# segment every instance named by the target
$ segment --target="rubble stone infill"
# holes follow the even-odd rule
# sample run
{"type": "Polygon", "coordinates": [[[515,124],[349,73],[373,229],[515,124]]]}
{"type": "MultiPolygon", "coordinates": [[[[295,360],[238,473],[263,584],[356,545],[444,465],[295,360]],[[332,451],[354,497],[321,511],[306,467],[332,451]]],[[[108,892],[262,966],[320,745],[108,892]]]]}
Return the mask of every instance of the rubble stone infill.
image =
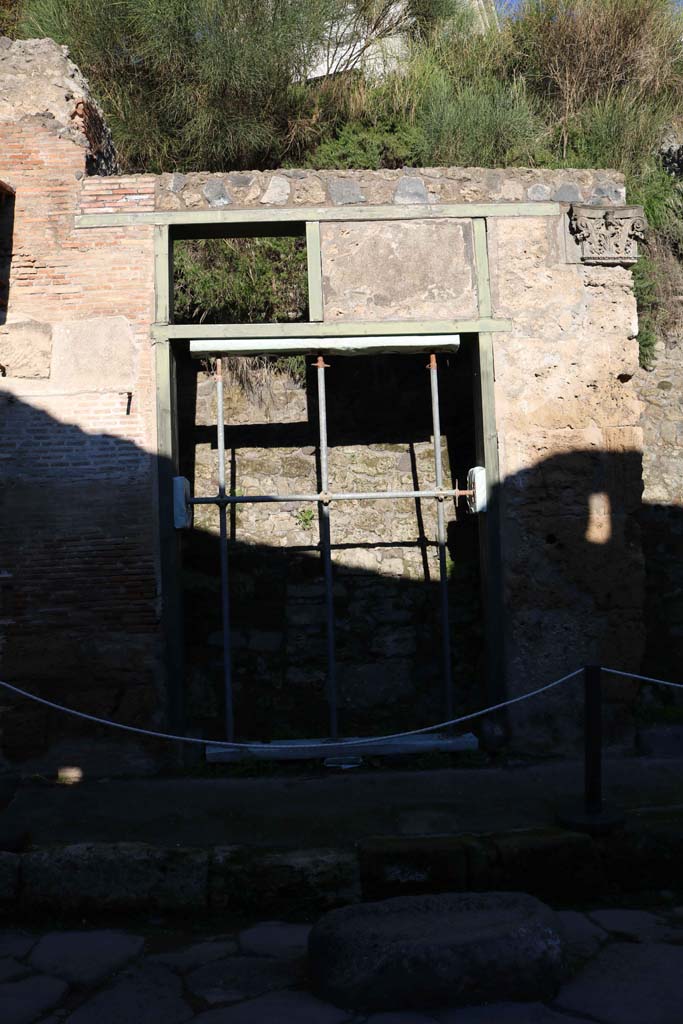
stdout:
{"type": "Polygon", "coordinates": [[[269,921],[208,933],[183,933],[160,924],[153,928],[60,930],[51,932],[0,928],[0,1002],[3,1024],[57,1024],[113,1024],[122,1020],[145,1024],[281,1024],[290,1020],[302,1024],[568,1024],[591,1021],[597,1024],[680,1024],[680,978],[683,967],[683,906],[661,911],[621,909],[558,912],[569,957],[570,977],[547,1002],[509,1002],[459,1008],[432,1008],[359,1015],[312,996],[306,975],[309,924],[269,921]]]}

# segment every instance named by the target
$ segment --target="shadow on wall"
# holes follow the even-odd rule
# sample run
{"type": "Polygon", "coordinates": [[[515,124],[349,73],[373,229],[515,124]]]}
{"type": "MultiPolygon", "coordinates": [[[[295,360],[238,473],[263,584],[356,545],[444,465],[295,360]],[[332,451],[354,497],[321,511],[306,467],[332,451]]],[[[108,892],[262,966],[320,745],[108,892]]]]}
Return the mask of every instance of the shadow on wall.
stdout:
{"type": "MultiPolygon", "coordinates": [[[[15,198],[13,190],[0,180],[0,326],[6,322],[8,305],[13,235],[15,198]]],[[[0,373],[5,374],[0,366],[0,373]]]]}
{"type": "MultiPolygon", "coordinates": [[[[2,678],[82,710],[130,724],[164,726],[166,698],[159,670],[161,651],[155,557],[156,531],[154,499],[155,458],[129,442],[107,434],[88,434],[5,392],[0,401],[4,479],[2,489],[2,678]]],[[[642,667],[642,567],[640,521],[649,534],[643,549],[680,544],[682,513],[668,507],[640,506],[640,454],[581,451],[552,457],[507,480],[494,498],[501,514],[503,547],[507,560],[504,588],[509,693],[520,693],[594,659],[636,671],[642,667]]],[[[78,749],[83,765],[89,752],[113,738],[103,729],[69,720],[34,704],[0,695],[1,753],[11,761],[36,757],[61,740],[61,751],[78,749]]],[[[551,744],[572,735],[580,705],[577,690],[548,693],[513,718],[528,746],[551,744]]],[[[657,558],[646,565],[651,621],[657,621],[658,671],[672,679],[680,672],[681,640],[657,603],[657,558]]],[[[250,728],[271,728],[289,700],[323,716],[322,687],[317,695],[275,692],[263,695],[261,720],[246,721],[250,728]]],[[[612,693],[614,731],[624,726],[638,699],[635,689],[619,683],[612,693]]],[[[434,582],[388,580],[392,597],[437,601],[434,582]]],[[[411,697],[402,697],[396,716],[408,710],[411,723],[423,724],[419,679],[411,697]]],[[[134,746],[147,752],[159,768],[177,756],[161,743],[134,746]]],[[[206,533],[197,538],[204,560],[218,562],[217,539],[206,533]]],[[[480,708],[487,697],[480,685],[459,698],[460,708],[480,708]]],[[[272,548],[249,546],[248,559],[279,557],[272,548]]],[[[319,578],[320,564],[317,554],[305,553],[311,576],[319,578]]],[[[250,696],[246,690],[236,695],[237,721],[250,696]]],[[[237,543],[230,558],[245,557],[237,543]]],[[[136,767],[123,757],[116,768],[136,767]]],[[[393,624],[399,641],[404,623],[393,624]]],[[[342,714],[342,732],[349,729],[342,714]]],[[[683,587],[683,562],[678,583],[683,587]]]]}

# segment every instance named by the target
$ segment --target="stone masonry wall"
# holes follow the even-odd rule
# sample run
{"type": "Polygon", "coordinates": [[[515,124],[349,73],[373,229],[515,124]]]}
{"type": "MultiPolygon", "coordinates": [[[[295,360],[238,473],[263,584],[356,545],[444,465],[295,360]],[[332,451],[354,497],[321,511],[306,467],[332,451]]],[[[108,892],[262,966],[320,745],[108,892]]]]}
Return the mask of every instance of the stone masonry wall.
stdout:
{"type": "MultiPolygon", "coordinates": [[[[525,220],[523,225],[498,218],[491,225],[490,252],[495,272],[492,285],[494,315],[512,318],[512,332],[495,340],[497,426],[501,461],[508,683],[512,692],[521,692],[590,662],[637,671],[643,645],[643,562],[637,518],[641,497],[642,430],[639,424],[641,406],[632,381],[638,365],[636,308],[629,269],[618,266],[566,265],[558,225],[551,220],[525,220]]],[[[574,711],[568,710],[565,691],[556,690],[544,697],[543,704],[523,705],[516,718],[525,723],[524,736],[559,740],[578,727],[574,711]]],[[[619,732],[633,697],[632,687],[620,684],[609,689],[615,704],[611,721],[619,732]]]]}
{"type": "MultiPolygon", "coordinates": [[[[647,637],[643,673],[660,678],[679,680],[683,641],[683,500],[683,338],[675,333],[657,344],[656,359],[652,371],[639,370],[635,380],[643,406],[642,426],[644,435],[643,452],[644,494],[640,517],[646,573],[646,595],[645,618],[647,637]]],[[[676,692],[659,688],[647,696],[651,705],[671,704],[676,692]]]]}
{"type": "MultiPolygon", "coordinates": [[[[514,695],[592,660],[638,669],[642,651],[643,566],[638,516],[641,490],[641,406],[632,380],[637,361],[635,306],[628,269],[584,264],[566,230],[570,204],[621,210],[624,184],[614,172],[452,169],[351,172],[276,171],[250,173],[89,177],[99,136],[68,112],[79,109],[78,90],[69,88],[64,114],[47,107],[39,88],[35,102],[0,110],[0,179],[14,189],[8,305],[0,331],[6,507],[2,522],[2,562],[8,599],[2,673],[71,704],[131,721],[162,722],[165,702],[158,627],[153,344],[153,249],[151,225],[75,229],[74,214],[316,206],[424,205],[430,216],[407,221],[322,223],[324,318],[354,320],[476,317],[480,304],[473,267],[472,218],[433,217],[441,202],[559,202],[559,216],[488,218],[493,316],[512,320],[512,332],[494,335],[495,397],[502,479],[493,500],[500,510],[508,692],[514,695]]],[[[338,542],[336,581],[349,727],[370,728],[385,715],[397,723],[436,713],[438,701],[426,694],[437,675],[422,658],[435,618],[416,619],[425,565],[433,572],[433,549],[408,548],[418,528],[414,504],[405,508],[365,508],[335,515],[338,542]],[[357,547],[389,536],[398,549],[357,547]],[[357,657],[375,644],[370,660],[357,657]]],[[[255,739],[269,734],[280,707],[313,709],[295,728],[317,729],[322,702],[319,563],[299,547],[314,547],[316,523],[304,524],[292,507],[273,511],[239,509],[234,526],[236,637],[243,656],[241,687],[262,688],[245,721],[255,739]],[[279,572],[280,621],[264,597],[277,550],[291,560],[279,572]],[[291,656],[277,687],[274,661],[284,637],[291,656]]],[[[314,484],[315,455],[308,425],[315,408],[310,385],[296,393],[277,384],[267,411],[231,387],[228,412],[235,431],[233,485],[246,489],[314,484]],[[303,443],[290,437],[297,423],[307,428],[303,443]]],[[[344,371],[353,401],[338,397],[330,468],[343,487],[404,483],[428,473],[430,432],[410,422],[418,405],[391,400],[390,418],[406,408],[402,436],[372,436],[363,418],[375,399],[353,385],[353,360],[344,371]]],[[[548,747],[575,736],[580,701],[556,692],[514,717],[523,744],[548,747]]],[[[22,758],[45,751],[66,728],[30,705],[3,702],[2,747],[5,757],[22,758]]],[[[198,489],[212,484],[210,379],[199,374],[190,397],[188,471],[198,489]]],[[[215,719],[216,628],[198,640],[185,684],[196,720],[215,719]]],[[[207,511],[184,543],[195,586],[208,564],[216,565],[215,524],[207,511]]],[[[475,641],[457,653],[470,678],[463,702],[479,706],[485,694],[475,641]]],[[[610,721],[622,732],[633,690],[617,689],[610,721]]],[[[459,567],[458,542],[476,552],[476,519],[459,540],[460,523],[449,531],[459,567]]],[[[446,438],[449,468],[462,476],[471,456],[446,438]]],[[[424,537],[433,538],[432,512],[424,502],[424,537]]],[[[91,730],[83,728],[83,754],[98,747],[91,730]]],[[[473,623],[453,622],[458,638],[473,623]]],[[[474,339],[463,337],[463,352],[473,353],[474,339]]],[[[455,439],[468,433],[456,419],[455,439]]]]}

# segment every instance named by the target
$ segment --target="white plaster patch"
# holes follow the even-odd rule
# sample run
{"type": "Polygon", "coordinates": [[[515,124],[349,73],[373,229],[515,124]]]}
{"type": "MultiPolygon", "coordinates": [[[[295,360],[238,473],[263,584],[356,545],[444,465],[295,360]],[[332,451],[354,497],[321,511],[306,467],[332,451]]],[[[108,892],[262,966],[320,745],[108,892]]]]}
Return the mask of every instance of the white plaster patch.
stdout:
{"type": "Polygon", "coordinates": [[[55,326],[53,340],[52,379],[55,385],[71,389],[80,389],[96,391],[125,391],[133,389],[133,367],[134,335],[129,321],[123,317],[112,317],[62,323],[55,326]]]}

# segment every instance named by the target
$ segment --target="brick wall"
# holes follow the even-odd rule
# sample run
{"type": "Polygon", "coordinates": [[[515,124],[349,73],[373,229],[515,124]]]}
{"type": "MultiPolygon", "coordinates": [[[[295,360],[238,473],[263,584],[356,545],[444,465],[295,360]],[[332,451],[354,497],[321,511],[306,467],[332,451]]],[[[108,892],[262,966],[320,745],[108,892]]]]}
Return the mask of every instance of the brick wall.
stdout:
{"type": "MultiPolygon", "coordinates": [[[[84,179],[88,151],[52,118],[31,115],[0,123],[0,177],[15,189],[13,216],[4,218],[5,248],[12,248],[7,311],[0,311],[0,414],[2,434],[2,515],[0,521],[0,568],[4,601],[1,674],[21,686],[82,709],[129,723],[149,725],[164,719],[164,697],[158,685],[159,643],[158,574],[156,547],[155,387],[149,324],[153,317],[153,250],[151,226],[82,233],[74,230],[74,214],[83,198],[97,208],[149,209],[154,196],[148,180],[84,179]]],[[[11,760],[72,758],[87,766],[104,736],[29,704],[0,697],[0,755],[11,760]]],[[[113,758],[108,771],[141,764],[133,748],[113,758]]]]}

